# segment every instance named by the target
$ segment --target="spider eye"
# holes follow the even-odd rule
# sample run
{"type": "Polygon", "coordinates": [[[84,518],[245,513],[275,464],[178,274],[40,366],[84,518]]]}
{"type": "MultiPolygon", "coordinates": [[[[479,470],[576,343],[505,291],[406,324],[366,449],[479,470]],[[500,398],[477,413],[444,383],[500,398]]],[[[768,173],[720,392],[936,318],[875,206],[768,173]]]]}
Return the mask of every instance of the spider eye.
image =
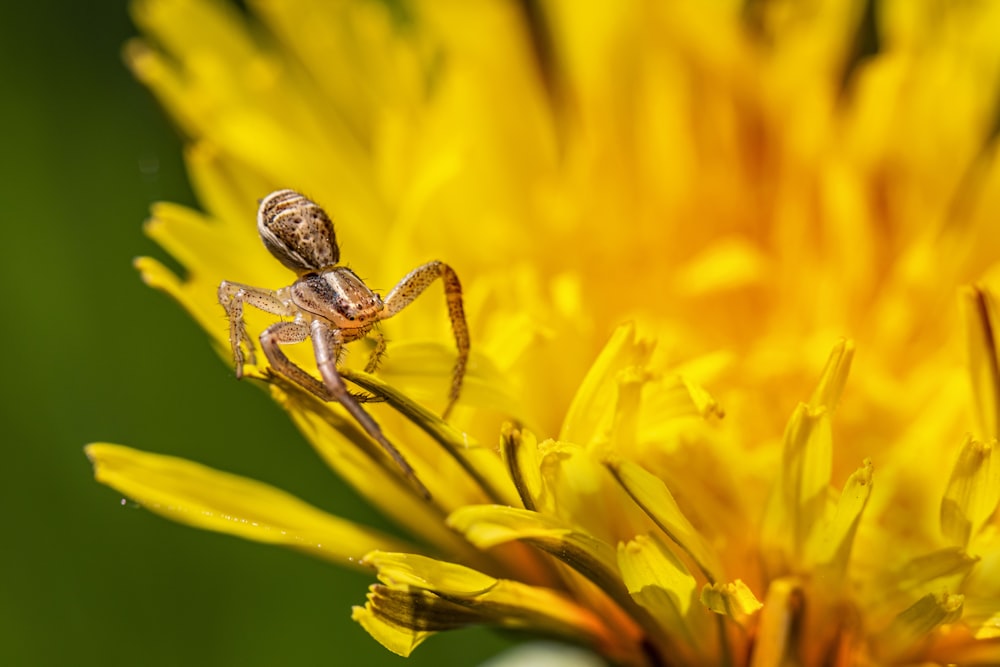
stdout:
{"type": "Polygon", "coordinates": [[[314,270],[319,270],[336,265],[339,260],[339,250],[332,221],[327,214],[319,205],[293,190],[286,189],[273,192],[261,200],[258,212],[258,230],[265,246],[283,265],[300,274],[314,270]]]}

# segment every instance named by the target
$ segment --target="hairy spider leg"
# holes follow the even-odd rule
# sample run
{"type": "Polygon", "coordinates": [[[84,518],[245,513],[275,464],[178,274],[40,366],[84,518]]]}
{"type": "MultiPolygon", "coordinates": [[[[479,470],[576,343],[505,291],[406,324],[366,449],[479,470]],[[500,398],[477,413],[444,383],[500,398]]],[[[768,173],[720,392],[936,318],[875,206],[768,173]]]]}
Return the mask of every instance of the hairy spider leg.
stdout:
{"type": "Polygon", "coordinates": [[[448,403],[443,413],[443,418],[447,419],[459,396],[467,366],[470,348],[469,334],[464,312],[461,284],[455,271],[447,264],[436,260],[418,267],[405,276],[390,292],[384,300],[384,310],[380,319],[386,319],[396,314],[411,303],[434,281],[441,277],[444,287],[449,316],[458,352],[458,356],[452,371],[452,379],[448,403]]]}
{"type": "Polygon", "coordinates": [[[308,324],[301,321],[284,321],[273,324],[263,331],[260,336],[261,347],[273,371],[312,391],[316,385],[321,385],[319,397],[326,401],[335,400],[331,393],[303,369],[292,361],[280,350],[279,345],[284,345],[300,343],[310,338],[311,332],[308,324]]]}
{"type": "Polygon", "coordinates": [[[276,291],[223,280],[219,286],[218,299],[228,315],[230,342],[234,357],[236,378],[242,378],[245,360],[252,364],[256,363],[253,341],[247,330],[243,314],[245,302],[262,311],[281,316],[295,316],[296,308],[276,291]],[[248,353],[244,360],[243,349],[245,345],[248,353]]]}
{"type": "Polygon", "coordinates": [[[333,329],[324,321],[316,319],[309,324],[299,321],[275,323],[266,329],[260,336],[261,347],[273,370],[308,390],[326,402],[339,402],[363,428],[368,435],[380,445],[424,498],[431,499],[430,494],[406,459],[384,435],[377,423],[358,403],[353,394],[347,390],[346,386],[336,369],[336,362],[344,342],[339,330],[333,329]],[[280,349],[280,345],[300,343],[311,337],[317,364],[324,379],[321,383],[288,358],[280,349]]]}
{"type": "Polygon", "coordinates": [[[368,336],[374,340],[375,346],[370,355],[367,363],[364,369],[364,373],[372,374],[376,371],[385,353],[387,346],[384,334],[378,329],[373,327],[368,336]]]}

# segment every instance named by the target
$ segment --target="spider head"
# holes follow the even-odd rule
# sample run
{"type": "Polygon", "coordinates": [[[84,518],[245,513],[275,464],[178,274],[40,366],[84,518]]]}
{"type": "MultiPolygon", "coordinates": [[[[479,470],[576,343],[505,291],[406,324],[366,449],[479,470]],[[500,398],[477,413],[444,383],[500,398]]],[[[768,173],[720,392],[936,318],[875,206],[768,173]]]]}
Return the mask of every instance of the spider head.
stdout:
{"type": "Polygon", "coordinates": [[[339,262],[339,250],[332,221],[321,207],[304,196],[292,190],[285,189],[273,192],[261,200],[257,216],[259,233],[264,244],[271,254],[285,266],[300,275],[334,266],[339,262]]]}

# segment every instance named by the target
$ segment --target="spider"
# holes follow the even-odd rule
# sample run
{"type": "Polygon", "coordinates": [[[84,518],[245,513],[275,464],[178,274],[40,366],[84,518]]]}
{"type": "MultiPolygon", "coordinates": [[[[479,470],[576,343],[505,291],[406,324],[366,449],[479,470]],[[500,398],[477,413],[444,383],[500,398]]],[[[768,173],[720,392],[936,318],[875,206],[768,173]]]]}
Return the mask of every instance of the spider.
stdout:
{"type": "Polygon", "coordinates": [[[243,318],[244,303],[274,315],[292,318],[268,326],[259,337],[261,348],[273,371],[296,383],[324,401],[338,401],[420,489],[427,496],[409,464],[384,435],[376,422],[358,403],[367,398],[354,395],[347,388],[337,368],[345,344],[371,335],[376,344],[364,372],[374,373],[385,351],[385,340],[376,327],[379,322],[393,316],[413,302],[435,279],[442,278],[458,355],[453,370],[448,402],[442,416],[446,419],[459,396],[469,356],[470,345],[459,279],[453,269],[441,261],[431,261],[411,271],[382,299],[350,269],[339,264],[340,252],[331,220],[320,206],[294,190],[284,189],[273,192],[260,201],[256,224],[264,245],[277,260],[297,274],[294,284],[274,290],[223,280],[218,288],[218,298],[229,319],[229,337],[235,361],[236,377],[242,377],[244,362],[255,363],[254,347],[243,318]],[[280,345],[300,343],[311,338],[321,382],[283,354],[280,345]]]}

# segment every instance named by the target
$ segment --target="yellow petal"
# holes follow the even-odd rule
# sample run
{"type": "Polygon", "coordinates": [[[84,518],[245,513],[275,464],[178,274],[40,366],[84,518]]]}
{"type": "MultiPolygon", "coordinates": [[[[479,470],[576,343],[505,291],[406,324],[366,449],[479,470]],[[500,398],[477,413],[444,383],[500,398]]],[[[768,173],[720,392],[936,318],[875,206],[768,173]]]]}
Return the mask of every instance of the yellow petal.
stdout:
{"type": "Polygon", "coordinates": [[[407,587],[428,590],[450,596],[476,597],[495,587],[499,580],[467,567],[435,560],[430,558],[409,553],[393,553],[376,551],[366,555],[363,562],[377,570],[379,579],[388,586],[402,589],[407,587]]]}
{"type": "Polygon", "coordinates": [[[822,406],[832,412],[836,407],[845,386],[852,362],[854,353],[854,343],[849,340],[841,340],[831,352],[817,387],[810,400],[810,404],[814,406],[822,406]]]}
{"type": "Polygon", "coordinates": [[[963,609],[962,622],[972,630],[976,639],[987,639],[1000,640],[1000,612],[995,597],[979,597],[983,593],[977,586],[970,586],[963,609]]]}
{"type": "Polygon", "coordinates": [[[625,383],[626,376],[622,373],[619,379],[619,399],[611,441],[618,455],[640,461],[653,453],[675,455],[676,451],[663,445],[685,442],[702,437],[707,430],[696,430],[709,419],[722,419],[725,415],[724,409],[704,387],[683,374],[672,374],[661,377],[651,377],[648,373],[636,378],[631,385],[625,383]]]}
{"type": "MultiPolygon", "coordinates": [[[[424,404],[443,407],[447,396],[455,354],[454,348],[439,343],[422,340],[401,340],[393,342],[390,355],[380,366],[378,375],[390,385],[398,388],[408,396],[424,404]]],[[[523,408],[504,374],[494,365],[493,360],[474,348],[470,356],[469,366],[464,378],[458,406],[470,406],[481,409],[488,409],[516,419],[523,408]]]]}
{"type": "Polygon", "coordinates": [[[700,296],[712,293],[738,289],[763,282],[765,278],[768,263],[765,255],[746,239],[735,237],[717,239],[704,251],[694,257],[678,269],[674,280],[680,293],[690,296],[700,296]]]}
{"type": "Polygon", "coordinates": [[[879,580],[872,606],[872,611],[880,608],[885,612],[896,614],[901,610],[914,604],[921,598],[931,594],[936,594],[943,590],[956,590],[973,569],[979,560],[957,547],[950,547],[912,558],[907,561],[893,572],[883,574],[879,580]]]}
{"type": "Polygon", "coordinates": [[[185,146],[184,156],[190,181],[205,211],[211,211],[214,219],[229,230],[234,244],[241,243],[251,246],[262,246],[257,236],[255,222],[258,202],[264,194],[273,189],[273,185],[265,175],[251,169],[224,153],[220,147],[206,138],[185,146]]]}
{"type": "Polygon", "coordinates": [[[852,474],[846,482],[832,519],[816,537],[810,541],[807,557],[809,561],[829,566],[839,579],[847,570],[857,528],[873,488],[873,467],[871,461],[866,459],[863,466],[852,474]]]}
{"type": "Polygon", "coordinates": [[[470,493],[468,479],[454,480],[447,489],[435,477],[433,481],[424,477],[428,469],[412,448],[402,447],[408,442],[395,440],[390,432],[386,434],[416,471],[418,478],[426,485],[431,487],[434,503],[415,500],[414,487],[355,421],[342,412],[338,406],[322,402],[310,393],[292,383],[272,378],[271,394],[289,413],[295,423],[327,465],[384,513],[442,551],[461,554],[471,562],[478,565],[485,562],[484,555],[441,522],[441,509],[436,503],[453,503],[470,493]]]}
{"type": "MultiPolygon", "coordinates": [[[[408,420],[429,435],[461,468],[483,493],[483,497],[498,502],[515,502],[517,496],[501,461],[489,450],[481,448],[464,433],[387,383],[375,376],[346,369],[341,369],[341,374],[347,379],[382,399],[408,420]]],[[[456,483],[455,478],[449,480],[441,479],[439,483],[430,487],[445,488],[456,483]]]]}
{"type": "Polygon", "coordinates": [[[365,607],[354,606],[351,617],[386,648],[402,656],[407,656],[427,638],[436,632],[489,623],[501,625],[489,612],[474,605],[464,605],[424,590],[416,589],[396,588],[377,584],[370,586],[365,607]]]}
{"type": "Polygon", "coordinates": [[[618,545],[618,561],[624,582],[632,596],[657,619],[675,632],[683,633],[686,639],[690,639],[684,619],[692,605],[697,582],[679,559],[654,536],[639,535],[634,540],[618,545]]]}
{"type": "Polygon", "coordinates": [[[677,379],[683,386],[686,393],[697,414],[704,417],[712,415],[719,417],[724,417],[724,411],[712,395],[704,388],[690,379],[679,375],[677,379]]]}
{"type": "Polygon", "coordinates": [[[941,526],[943,534],[957,546],[967,547],[971,539],[995,513],[1000,502],[1000,456],[997,452],[996,440],[984,443],[970,437],[963,446],[955,465],[941,504],[941,526]]]}
{"type": "MultiPolygon", "coordinates": [[[[637,659],[635,646],[610,632],[604,621],[560,592],[511,580],[494,578],[464,566],[413,554],[374,552],[365,557],[363,562],[377,569],[379,579],[390,589],[403,594],[391,598],[396,607],[393,618],[397,625],[410,625],[415,629],[440,628],[442,612],[424,593],[429,593],[467,609],[465,618],[448,613],[442,622],[452,624],[466,622],[478,615],[476,622],[558,636],[593,645],[613,659],[631,662],[637,659]]],[[[367,609],[379,611],[378,601],[370,597],[367,609]]]]}
{"type": "Polygon", "coordinates": [[[826,512],[832,460],[832,438],[829,414],[824,407],[812,407],[800,403],[786,428],[782,465],[765,515],[764,530],[768,540],[784,549],[787,557],[798,558],[811,531],[815,529],[826,512]]]}
{"type": "Polygon", "coordinates": [[[371,601],[364,606],[353,606],[351,619],[357,622],[377,641],[387,649],[403,657],[408,657],[422,642],[435,633],[434,631],[416,630],[401,623],[396,623],[384,614],[376,611],[375,603],[371,601]]]}
{"type": "Polygon", "coordinates": [[[601,573],[613,573],[617,579],[617,567],[615,553],[611,546],[580,529],[576,529],[553,516],[507,506],[491,505],[461,507],[448,517],[448,525],[462,533],[479,548],[486,549],[509,541],[520,540],[539,547],[559,558],[579,571],[583,572],[600,585],[601,573]]]}
{"type": "Polygon", "coordinates": [[[826,514],[832,461],[832,437],[830,415],[825,407],[812,407],[801,404],[794,413],[786,431],[782,471],[783,489],[783,500],[792,514],[791,528],[795,539],[795,553],[799,554],[810,533],[826,514]]]}
{"type": "Polygon", "coordinates": [[[622,487],[667,536],[692,558],[709,582],[715,582],[721,578],[722,570],[714,551],[683,514],[666,485],[659,479],[638,465],[628,460],[614,460],[606,464],[622,487]]]}
{"type": "Polygon", "coordinates": [[[421,91],[419,78],[423,73],[417,49],[420,40],[411,40],[396,30],[390,6],[379,3],[288,1],[257,1],[252,4],[277,40],[305,66],[311,79],[316,81],[329,108],[336,110],[338,118],[328,121],[336,126],[342,124],[366,143],[370,142],[387,107],[392,108],[421,91]],[[334,63],[350,63],[349,67],[329,66],[334,63]]]}
{"type": "Polygon", "coordinates": [[[964,297],[968,342],[969,368],[973,387],[975,414],[980,438],[986,440],[1000,437],[1000,358],[998,331],[1000,324],[1000,313],[993,293],[982,285],[965,290],[964,297]]]}
{"type": "Polygon", "coordinates": [[[891,625],[878,637],[881,641],[880,653],[888,658],[903,652],[921,642],[927,641],[931,632],[941,625],[957,621],[961,616],[965,596],[955,594],[941,593],[933,594],[927,593],[895,618],[891,625]]]}
{"type": "Polygon", "coordinates": [[[536,437],[532,432],[516,428],[507,422],[501,429],[501,456],[508,469],[510,477],[517,490],[522,503],[526,509],[533,510],[540,509],[539,505],[544,490],[541,472],[541,458],[536,437]]]}
{"type": "MultiPolygon", "coordinates": [[[[550,515],[503,506],[469,506],[456,511],[448,519],[449,525],[460,531],[477,546],[484,549],[513,540],[517,540],[545,551],[591,582],[645,629],[653,643],[662,643],[662,630],[655,617],[641,607],[623,582],[619,566],[619,557],[611,546],[579,528],[575,528],[550,515]]],[[[583,588],[579,594],[590,598],[596,610],[600,608],[601,601],[583,588]]],[[[609,610],[604,619],[610,624],[615,622],[609,610]]],[[[666,645],[660,648],[670,650],[666,645]]]]}
{"type": "Polygon", "coordinates": [[[742,580],[738,579],[732,582],[725,583],[707,584],[701,591],[700,600],[709,610],[715,613],[726,616],[741,625],[745,625],[749,617],[759,611],[763,606],[750,589],[742,580]]]}
{"type": "Polygon", "coordinates": [[[653,346],[649,342],[638,339],[634,324],[619,326],[594,362],[580,386],[566,415],[558,440],[585,445],[592,443],[611,428],[618,391],[617,375],[626,369],[642,367],[648,362],[653,346]]]}
{"type": "Polygon", "coordinates": [[[771,491],[762,528],[762,543],[771,576],[776,576],[788,572],[791,565],[804,557],[813,540],[819,540],[832,508],[829,494],[833,449],[830,417],[842,392],[853,356],[853,344],[842,340],[830,354],[826,367],[808,404],[802,403],[794,411],[785,432],[781,467],[771,491]]]}
{"type": "Polygon", "coordinates": [[[784,660],[785,656],[796,655],[797,643],[808,638],[797,636],[797,630],[800,626],[804,600],[804,596],[799,583],[793,579],[781,578],[770,583],[760,616],[755,647],[750,667],[782,667],[787,664],[784,660]]]}
{"type": "Polygon", "coordinates": [[[654,528],[649,518],[636,503],[629,502],[627,494],[615,481],[604,462],[585,447],[570,442],[546,440],[539,444],[544,506],[535,509],[543,513],[552,514],[579,527],[609,544],[630,539],[637,534],[648,532],[654,528]]]}
{"type": "Polygon", "coordinates": [[[85,450],[94,466],[96,480],[117,490],[146,508],[175,521],[203,529],[225,533],[251,540],[291,547],[340,564],[357,567],[363,554],[377,548],[406,548],[406,544],[400,540],[328,514],[284,492],[259,482],[216,470],[179,458],[148,453],[117,445],[92,443],[85,450]]]}
{"type": "Polygon", "coordinates": [[[262,49],[245,18],[224,3],[148,0],[138,5],[135,13],[156,48],[140,44],[129,49],[128,59],[134,71],[181,123],[188,137],[208,137],[243,168],[267,175],[272,187],[291,186],[308,193],[315,200],[330,206],[336,203],[336,218],[345,222],[338,235],[356,258],[376,258],[380,234],[371,234],[386,219],[371,171],[370,159],[353,128],[343,122],[340,113],[330,113],[326,105],[311,102],[324,94],[311,85],[298,69],[270,49],[262,49]]]}

